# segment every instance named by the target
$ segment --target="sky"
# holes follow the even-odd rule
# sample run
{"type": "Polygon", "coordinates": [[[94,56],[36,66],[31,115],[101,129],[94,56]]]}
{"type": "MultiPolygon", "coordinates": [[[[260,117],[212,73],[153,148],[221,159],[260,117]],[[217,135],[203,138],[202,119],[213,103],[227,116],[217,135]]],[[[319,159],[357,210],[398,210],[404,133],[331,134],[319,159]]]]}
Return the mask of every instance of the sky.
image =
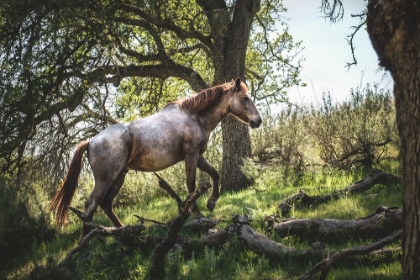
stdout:
{"type": "Polygon", "coordinates": [[[368,32],[362,27],[354,38],[355,54],[358,64],[348,69],[345,62],[352,62],[351,48],[346,40],[347,35],[351,34],[353,29],[350,27],[358,24],[359,19],[350,16],[353,14],[359,14],[367,3],[363,0],[343,1],[344,7],[344,19],[331,24],[320,12],[321,0],[283,0],[283,5],[289,10],[284,15],[288,20],[289,32],[293,37],[295,41],[303,41],[304,50],[299,54],[306,60],[302,62],[303,68],[300,74],[301,80],[309,85],[305,87],[294,87],[288,90],[289,100],[294,103],[302,103],[317,102],[322,96],[322,92],[327,91],[332,93],[333,101],[339,102],[348,99],[351,88],[355,88],[368,83],[380,82],[381,87],[392,90],[393,85],[392,78],[388,72],[383,79],[384,71],[378,71],[378,59],[369,39],[368,32]]]}

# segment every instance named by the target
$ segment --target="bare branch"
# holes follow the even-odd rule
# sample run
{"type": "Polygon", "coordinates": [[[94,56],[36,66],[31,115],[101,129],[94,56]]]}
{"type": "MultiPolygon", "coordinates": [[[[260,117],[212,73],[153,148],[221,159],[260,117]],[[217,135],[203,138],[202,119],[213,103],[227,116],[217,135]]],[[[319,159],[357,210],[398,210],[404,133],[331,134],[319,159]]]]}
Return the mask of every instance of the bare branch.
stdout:
{"type": "Polygon", "coordinates": [[[351,27],[354,29],[352,33],[351,34],[347,36],[347,42],[349,43],[351,50],[353,61],[353,62],[347,63],[347,67],[348,69],[353,65],[357,65],[357,60],[355,56],[355,50],[354,43],[353,41],[356,34],[360,29],[360,28],[366,24],[366,14],[362,14],[358,15],[355,16],[359,16],[361,18],[361,22],[356,26],[351,27]]]}
{"type": "Polygon", "coordinates": [[[331,5],[330,0],[322,0],[322,3],[320,9],[325,15],[325,17],[329,19],[331,22],[335,22],[342,19],[344,15],[344,9],[341,0],[332,0],[332,4],[331,5]]]}

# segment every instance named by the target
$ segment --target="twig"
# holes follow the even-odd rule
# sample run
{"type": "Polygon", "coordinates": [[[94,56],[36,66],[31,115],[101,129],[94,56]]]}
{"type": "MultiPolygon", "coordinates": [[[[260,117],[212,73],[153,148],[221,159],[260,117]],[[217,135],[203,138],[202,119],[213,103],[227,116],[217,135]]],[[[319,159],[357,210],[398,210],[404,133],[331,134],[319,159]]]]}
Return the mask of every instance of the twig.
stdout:
{"type": "Polygon", "coordinates": [[[161,225],[166,225],[167,223],[160,222],[155,220],[145,218],[135,214],[134,215],[138,220],[139,222],[140,220],[141,224],[144,224],[144,221],[146,221],[161,225]]]}
{"type": "Polygon", "coordinates": [[[167,182],[156,173],[154,171],[154,174],[158,179],[159,186],[163,189],[174,199],[175,199],[179,207],[180,206],[181,206],[183,202],[182,201],[181,199],[171,187],[167,182]]]}
{"type": "Polygon", "coordinates": [[[353,65],[357,65],[357,60],[355,56],[355,50],[354,43],[353,41],[356,34],[360,29],[366,22],[366,20],[364,20],[356,26],[353,26],[354,30],[351,34],[347,36],[347,41],[350,46],[352,55],[353,62],[346,62],[347,64],[347,69],[348,69],[353,65]]]}

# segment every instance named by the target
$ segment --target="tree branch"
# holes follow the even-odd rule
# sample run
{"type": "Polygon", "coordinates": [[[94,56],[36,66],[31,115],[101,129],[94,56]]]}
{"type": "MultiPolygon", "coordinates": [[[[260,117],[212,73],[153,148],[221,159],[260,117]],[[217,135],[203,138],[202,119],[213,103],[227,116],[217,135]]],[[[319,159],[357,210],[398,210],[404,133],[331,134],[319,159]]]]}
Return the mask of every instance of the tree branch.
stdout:
{"type": "Polygon", "coordinates": [[[140,8],[126,4],[122,4],[122,9],[128,12],[132,12],[146,20],[148,22],[160,28],[161,28],[173,31],[180,39],[195,38],[199,40],[211,49],[212,49],[212,45],[210,37],[204,35],[200,32],[194,30],[192,31],[185,30],[175,24],[171,19],[167,18],[163,20],[159,20],[159,19],[148,14],[142,11],[140,8]]]}
{"type": "MultiPolygon", "coordinates": [[[[196,199],[204,193],[211,185],[209,184],[205,184],[199,188],[194,192],[189,194],[185,200],[185,201],[181,203],[182,207],[179,207],[179,216],[175,220],[169,227],[167,237],[157,245],[153,253],[149,273],[151,279],[159,279],[163,278],[165,269],[164,268],[164,259],[169,250],[173,248],[178,238],[178,235],[181,228],[190,215],[189,210],[191,206],[195,203],[196,199]]],[[[170,187],[169,188],[171,191],[171,196],[174,196],[174,193],[170,187]]],[[[180,197],[174,197],[178,202],[180,197]]]]}
{"type": "MultiPolygon", "coordinates": [[[[347,37],[347,42],[349,43],[351,50],[353,61],[354,62],[347,62],[347,66],[348,70],[352,65],[357,65],[357,60],[355,56],[355,49],[353,39],[354,41],[354,37],[356,34],[360,29],[360,28],[366,24],[366,14],[364,14],[365,16],[362,20],[357,26],[353,26],[353,32],[349,35],[347,37]]],[[[358,15],[356,16],[360,16],[362,15],[358,15]]]]}
{"type": "Polygon", "coordinates": [[[325,15],[325,17],[329,19],[333,23],[337,21],[342,19],[344,15],[344,9],[341,0],[332,0],[332,4],[331,5],[329,0],[322,0],[322,3],[320,9],[325,15]]]}

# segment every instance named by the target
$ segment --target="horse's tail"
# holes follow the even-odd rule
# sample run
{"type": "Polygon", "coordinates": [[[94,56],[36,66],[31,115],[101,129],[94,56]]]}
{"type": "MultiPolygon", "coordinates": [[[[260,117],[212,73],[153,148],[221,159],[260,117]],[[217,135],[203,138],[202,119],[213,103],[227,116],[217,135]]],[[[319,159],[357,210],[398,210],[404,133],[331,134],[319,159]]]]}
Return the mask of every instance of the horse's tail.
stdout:
{"type": "Polygon", "coordinates": [[[70,205],[73,196],[77,185],[78,179],[81,169],[82,163],[81,165],[82,158],[84,153],[88,147],[89,141],[82,141],[78,146],[73,156],[69,169],[63,182],[58,192],[52,200],[50,205],[50,209],[53,210],[57,209],[56,217],[56,221],[57,225],[62,225],[67,223],[68,205],[70,205]]]}

